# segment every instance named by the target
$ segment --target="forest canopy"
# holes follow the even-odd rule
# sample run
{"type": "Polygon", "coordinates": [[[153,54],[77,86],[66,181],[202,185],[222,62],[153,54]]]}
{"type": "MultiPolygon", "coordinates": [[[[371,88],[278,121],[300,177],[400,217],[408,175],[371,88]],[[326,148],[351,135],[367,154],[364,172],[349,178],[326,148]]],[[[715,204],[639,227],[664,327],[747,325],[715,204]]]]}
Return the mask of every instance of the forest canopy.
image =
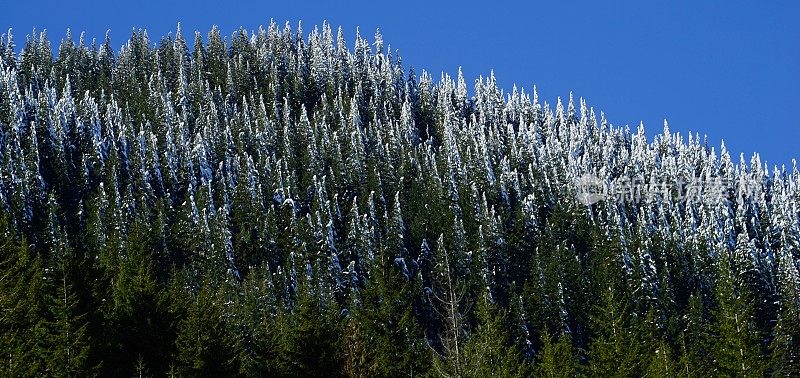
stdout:
{"type": "Polygon", "coordinates": [[[648,140],[642,124],[636,130],[612,125],[581,98],[542,102],[535,90],[499,89],[493,74],[473,80],[413,71],[387,48],[378,32],[370,41],[356,32],[353,42],[327,24],[309,31],[273,23],[252,33],[241,28],[225,38],[217,27],[188,43],[181,29],[156,41],[138,29],[120,49],[67,34],[55,51],[44,32],[31,34],[20,47],[9,32],[0,41],[0,375],[7,376],[441,376],[799,376],[800,368],[800,176],[797,167],[767,167],[759,156],[733,158],[724,146],[711,147],[698,135],[673,134],[665,121],[662,133],[648,140]],[[668,188],[655,195],[615,197],[612,192],[581,202],[579,181],[586,176],[607,188],[657,181],[668,188]],[[695,196],[682,195],[686,183],[693,183],[695,196]]]}

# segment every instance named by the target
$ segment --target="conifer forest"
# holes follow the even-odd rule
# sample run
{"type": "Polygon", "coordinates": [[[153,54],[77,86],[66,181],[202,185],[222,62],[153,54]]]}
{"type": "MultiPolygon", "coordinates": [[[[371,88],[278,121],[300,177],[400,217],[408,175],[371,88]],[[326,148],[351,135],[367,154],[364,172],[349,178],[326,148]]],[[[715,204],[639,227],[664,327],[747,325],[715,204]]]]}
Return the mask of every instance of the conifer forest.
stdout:
{"type": "Polygon", "coordinates": [[[227,36],[217,28],[187,36],[180,30],[155,40],[139,29],[117,50],[108,38],[95,40],[68,34],[55,45],[40,31],[21,39],[8,32],[0,42],[0,376],[122,376],[573,377],[787,377],[800,375],[800,173],[797,166],[767,166],[758,156],[732,156],[724,145],[710,147],[701,134],[672,134],[666,121],[657,135],[646,135],[643,127],[615,126],[599,111],[572,95],[547,103],[532,88],[499,88],[493,73],[476,79],[414,71],[376,34],[369,38],[324,24],[311,30],[273,23],[254,32],[240,29],[227,36]],[[588,200],[580,195],[587,177],[602,189],[588,200]]]}

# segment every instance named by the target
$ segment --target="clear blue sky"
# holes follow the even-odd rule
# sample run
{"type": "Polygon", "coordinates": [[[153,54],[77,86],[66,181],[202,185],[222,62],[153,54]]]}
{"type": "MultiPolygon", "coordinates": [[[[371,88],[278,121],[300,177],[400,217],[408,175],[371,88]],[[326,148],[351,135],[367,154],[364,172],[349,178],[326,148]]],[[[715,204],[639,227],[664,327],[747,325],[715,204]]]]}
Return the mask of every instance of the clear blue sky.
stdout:
{"type": "Polygon", "coordinates": [[[305,32],[326,19],[334,26],[342,25],[351,44],[358,25],[363,35],[371,38],[376,28],[380,28],[385,42],[400,52],[405,65],[432,72],[437,79],[442,71],[454,75],[461,65],[468,81],[494,70],[500,84],[509,91],[514,83],[527,89],[536,84],[542,99],[554,103],[557,96],[567,97],[570,91],[607,115],[608,120],[617,125],[629,124],[634,128],[642,120],[650,136],[661,131],[663,119],[668,118],[672,131],[708,134],[710,146],[718,146],[721,138],[735,155],[743,151],[748,158],[755,151],[771,164],[789,164],[800,155],[800,1],[614,1],[612,6],[591,2],[557,1],[508,3],[501,1],[441,4],[435,1],[362,2],[341,4],[315,1],[249,2],[185,1],[14,1],[1,7],[0,28],[12,27],[20,46],[32,29],[46,29],[55,45],[71,27],[75,39],[81,30],[90,38],[101,40],[110,28],[113,42],[118,48],[134,27],[147,28],[152,40],[173,30],[179,20],[186,35],[197,29],[204,34],[216,23],[227,36],[241,26],[252,31],[274,19],[279,23],[302,20],[305,32]]]}

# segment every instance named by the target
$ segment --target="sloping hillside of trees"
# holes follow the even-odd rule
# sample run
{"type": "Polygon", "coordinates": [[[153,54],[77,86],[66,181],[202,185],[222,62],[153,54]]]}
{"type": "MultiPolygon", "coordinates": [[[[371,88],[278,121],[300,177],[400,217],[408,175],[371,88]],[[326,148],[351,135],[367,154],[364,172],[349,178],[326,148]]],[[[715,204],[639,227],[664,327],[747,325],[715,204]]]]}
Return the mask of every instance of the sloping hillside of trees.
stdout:
{"type": "Polygon", "coordinates": [[[157,41],[137,30],[118,52],[105,43],[65,38],[55,50],[43,33],[34,33],[20,45],[8,33],[0,43],[0,371],[2,376],[432,376],[800,376],[800,177],[796,166],[768,168],[756,155],[748,160],[709,146],[696,134],[685,138],[668,130],[648,140],[641,125],[636,131],[611,125],[581,99],[543,103],[534,92],[498,89],[493,74],[468,85],[464,78],[414,73],[391,52],[378,33],[369,41],[356,33],[354,45],[326,24],[310,32],[272,24],[253,33],[240,29],[226,39],[216,27],[190,45],[180,30],[157,41]],[[617,196],[610,192],[592,203],[580,201],[578,179],[589,175],[610,188],[656,181],[669,188],[658,194],[617,196]]]}

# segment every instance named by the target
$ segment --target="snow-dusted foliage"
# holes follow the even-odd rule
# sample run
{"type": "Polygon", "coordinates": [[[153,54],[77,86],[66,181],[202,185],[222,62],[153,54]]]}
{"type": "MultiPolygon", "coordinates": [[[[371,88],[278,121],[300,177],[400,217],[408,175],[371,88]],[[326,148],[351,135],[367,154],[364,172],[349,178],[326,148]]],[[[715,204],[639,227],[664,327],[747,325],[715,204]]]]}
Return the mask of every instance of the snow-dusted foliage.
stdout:
{"type": "MultiPolygon", "coordinates": [[[[251,375],[305,373],[395,376],[429,372],[455,376],[502,372],[510,375],[573,368],[601,377],[622,363],[630,375],[790,375],[800,373],[800,175],[797,167],[768,167],[757,155],[732,157],[725,146],[708,146],[699,134],[673,134],[665,121],[662,133],[648,138],[644,125],[618,127],[573,94],[548,104],[533,90],[498,88],[493,74],[476,79],[470,88],[460,71],[455,79],[408,69],[377,33],[372,43],[357,33],[353,48],[326,24],[309,32],[273,23],[254,32],[240,30],[225,39],[215,27],[205,40],[197,33],[192,52],[180,29],[156,43],[140,30],[116,53],[109,45],[63,40],[55,57],[44,34],[31,36],[17,55],[10,34],[0,44],[0,207],[4,223],[2,305],[23,299],[10,291],[23,264],[46,266],[44,272],[25,271],[24,280],[41,280],[46,290],[73,290],[73,327],[80,323],[87,353],[80,371],[122,376],[138,365],[159,373],[175,366],[188,376],[236,371],[251,375]],[[141,306],[172,320],[141,332],[163,333],[163,340],[109,329],[126,329],[141,306]],[[212,333],[220,355],[202,352],[191,336],[212,333]],[[602,187],[600,196],[581,197],[582,184],[602,187]],[[24,259],[11,252],[16,242],[32,250],[24,259]],[[141,338],[167,345],[153,351],[141,338]],[[52,284],[72,273],[73,283],[52,284]],[[197,306],[216,306],[206,314],[197,306]]],[[[0,348],[17,359],[18,340],[9,335],[0,348]]],[[[20,328],[3,313],[2,332],[20,328]]],[[[17,371],[11,363],[0,370],[13,376],[17,371]]]]}

